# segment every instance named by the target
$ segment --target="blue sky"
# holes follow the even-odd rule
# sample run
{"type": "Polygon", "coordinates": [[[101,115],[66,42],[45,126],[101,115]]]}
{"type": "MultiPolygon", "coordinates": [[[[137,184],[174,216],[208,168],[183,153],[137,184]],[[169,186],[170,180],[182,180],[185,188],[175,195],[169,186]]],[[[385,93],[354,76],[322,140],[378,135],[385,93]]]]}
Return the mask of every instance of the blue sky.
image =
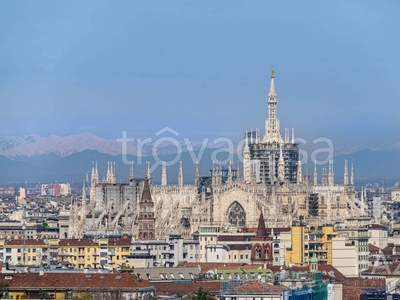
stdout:
{"type": "Polygon", "coordinates": [[[400,1],[233,1],[0,1],[0,101],[0,136],[31,134],[47,135],[51,134],[68,135],[87,131],[106,138],[117,138],[124,129],[131,136],[148,136],[165,126],[170,126],[184,136],[196,138],[226,136],[236,139],[242,137],[245,130],[263,126],[267,111],[270,68],[275,67],[278,111],[282,127],[295,127],[297,135],[310,139],[322,136],[331,138],[341,145],[363,144],[367,145],[392,144],[399,141],[400,75],[400,1]]]}

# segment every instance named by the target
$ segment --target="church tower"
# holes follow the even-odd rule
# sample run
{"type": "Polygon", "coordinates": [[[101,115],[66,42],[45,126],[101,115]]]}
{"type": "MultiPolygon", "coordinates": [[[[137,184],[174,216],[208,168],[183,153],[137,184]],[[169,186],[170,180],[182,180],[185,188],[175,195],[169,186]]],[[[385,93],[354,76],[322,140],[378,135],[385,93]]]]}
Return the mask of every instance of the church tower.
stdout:
{"type": "Polygon", "coordinates": [[[139,209],[138,226],[139,228],[138,239],[144,240],[153,239],[155,238],[155,227],[154,206],[154,202],[152,201],[149,183],[149,179],[146,177],[142,197],[139,203],[139,209]]]}

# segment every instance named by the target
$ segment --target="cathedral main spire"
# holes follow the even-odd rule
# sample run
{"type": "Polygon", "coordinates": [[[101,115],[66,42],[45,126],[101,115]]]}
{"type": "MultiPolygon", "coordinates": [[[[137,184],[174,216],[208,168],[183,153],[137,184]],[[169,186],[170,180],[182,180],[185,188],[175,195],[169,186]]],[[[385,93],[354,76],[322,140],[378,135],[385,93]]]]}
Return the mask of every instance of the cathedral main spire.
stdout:
{"type": "Polygon", "coordinates": [[[276,115],[276,110],[277,100],[275,91],[274,78],[275,77],[274,73],[274,69],[271,70],[271,75],[270,92],[268,96],[268,117],[266,121],[265,128],[265,133],[264,137],[263,142],[275,142],[282,143],[283,141],[280,134],[280,130],[279,121],[276,115]]]}

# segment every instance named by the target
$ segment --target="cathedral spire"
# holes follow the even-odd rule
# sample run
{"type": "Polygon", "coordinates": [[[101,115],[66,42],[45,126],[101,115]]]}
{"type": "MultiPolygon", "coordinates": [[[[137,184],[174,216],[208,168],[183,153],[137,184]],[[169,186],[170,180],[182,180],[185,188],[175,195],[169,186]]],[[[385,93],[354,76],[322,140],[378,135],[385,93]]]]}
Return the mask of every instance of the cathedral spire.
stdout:
{"type": "Polygon", "coordinates": [[[327,186],[328,185],[327,174],[326,166],[324,165],[322,168],[322,184],[323,186],[327,186]]]}
{"type": "Polygon", "coordinates": [[[301,184],[302,182],[302,167],[301,162],[302,161],[298,160],[297,167],[297,184],[301,184]]]}
{"type": "Polygon", "coordinates": [[[354,185],[354,172],[353,161],[351,164],[351,170],[350,181],[350,185],[354,185]]]}
{"type": "Polygon", "coordinates": [[[132,160],[130,163],[130,177],[129,175],[130,180],[133,180],[134,178],[134,163],[132,160]]]}
{"type": "Polygon", "coordinates": [[[116,178],[116,162],[113,162],[112,178],[112,183],[113,183],[115,184],[117,179],[116,178]]]}
{"type": "Polygon", "coordinates": [[[294,128],[292,128],[292,136],[291,143],[294,144],[295,143],[295,139],[294,128]]]}
{"type": "Polygon", "coordinates": [[[96,160],[95,167],[95,172],[96,184],[97,184],[99,180],[98,167],[97,161],[96,160]]]}
{"type": "Polygon", "coordinates": [[[95,176],[95,168],[94,161],[92,161],[92,166],[91,177],[91,181],[92,183],[95,176]]]}
{"type": "Polygon", "coordinates": [[[86,201],[87,201],[86,197],[86,193],[85,180],[83,180],[82,195],[81,206],[82,204],[82,213],[85,214],[86,214],[86,201]]]}
{"type": "Polygon", "coordinates": [[[167,180],[166,167],[166,163],[167,162],[163,161],[162,166],[162,173],[161,184],[162,186],[166,186],[167,184],[167,180]]]}
{"type": "Polygon", "coordinates": [[[304,179],[306,184],[307,183],[308,185],[309,181],[308,168],[308,161],[306,161],[305,170],[305,174],[304,179]]]}
{"type": "Polygon", "coordinates": [[[179,167],[178,182],[178,186],[183,186],[183,172],[182,161],[179,162],[179,167]]]}
{"type": "Polygon", "coordinates": [[[333,186],[334,184],[334,172],[333,161],[332,159],[329,163],[329,167],[328,182],[329,186],[333,186]]]}
{"type": "Polygon", "coordinates": [[[360,195],[360,199],[363,204],[364,201],[364,189],[362,185],[360,195]]]}
{"type": "Polygon", "coordinates": [[[228,166],[227,182],[230,183],[232,182],[232,170],[231,161],[229,161],[228,166]]]}
{"type": "Polygon", "coordinates": [[[151,176],[150,171],[150,163],[148,162],[146,162],[146,177],[149,181],[150,179],[150,174],[151,176]]]}
{"type": "Polygon", "coordinates": [[[198,186],[199,184],[199,172],[198,163],[196,160],[195,169],[195,186],[198,186]]]}
{"type": "Polygon", "coordinates": [[[345,160],[344,173],[344,185],[347,186],[349,182],[348,173],[348,164],[347,160],[345,160]]]}
{"type": "Polygon", "coordinates": [[[110,181],[110,174],[111,176],[110,167],[110,163],[108,160],[107,164],[107,168],[106,181],[107,182],[109,183],[110,181]]]}
{"type": "Polygon", "coordinates": [[[268,117],[265,124],[265,134],[262,142],[273,142],[282,143],[283,141],[280,134],[280,130],[279,121],[276,114],[276,108],[277,102],[274,83],[274,69],[271,70],[271,75],[270,92],[268,96],[268,117]]]}
{"type": "Polygon", "coordinates": [[[318,181],[317,168],[317,164],[315,160],[314,162],[314,168],[313,181],[313,185],[316,186],[318,185],[318,181]]]}

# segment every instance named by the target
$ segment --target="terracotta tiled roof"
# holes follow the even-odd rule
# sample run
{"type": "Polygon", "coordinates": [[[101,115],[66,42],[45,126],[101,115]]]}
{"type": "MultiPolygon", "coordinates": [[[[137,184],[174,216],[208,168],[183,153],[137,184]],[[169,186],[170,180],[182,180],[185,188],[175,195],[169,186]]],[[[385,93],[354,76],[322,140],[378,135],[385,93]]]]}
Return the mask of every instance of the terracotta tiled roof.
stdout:
{"type": "Polygon", "coordinates": [[[394,244],[389,244],[382,250],[383,254],[388,255],[392,255],[393,253],[393,249],[395,248],[394,244]]]}
{"type": "Polygon", "coordinates": [[[371,244],[368,244],[369,249],[369,253],[372,254],[379,254],[381,249],[378,247],[371,244]]]}
{"type": "Polygon", "coordinates": [[[264,293],[281,294],[282,292],[283,291],[288,289],[288,288],[282,285],[278,285],[276,286],[268,284],[265,284],[258,281],[252,281],[247,284],[240,286],[237,288],[231,291],[231,292],[236,293],[243,293],[247,294],[252,293],[264,293]]]}
{"type": "MultiPolygon", "coordinates": [[[[275,234],[280,234],[282,232],[290,232],[291,230],[291,228],[289,227],[281,227],[277,228],[273,228],[274,235],[275,234]]],[[[257,228],[246,228],[247,232],[252,232],[256,233],[257,232],[257,228]]],[[[271,234],[271,228],[266,228],[266,231],[267,235],[271,234]]]]}
{"type": "Polygon", "coordinates": [[[360,299],[360,295],[366,290],[371,289],[385,289],[385,279],[376,279],[354,278],[345,278],[343,281],[343,300],[358,300],[360,299]]]}
{"type": "Polygon", "coordinates": [[[180,262],[179,267],[200,267],[202,273],[205,273],[211,270],[211,271],[220,270],[243,269],[255,269],[260,267],[263,265],[250,265],[239,263],[181,263],[180,262]]]}
{"type": "Polygon", "coordinates": [[[250,242],[249,244],[245,245],[247,244],[230,244],[228,245],[231,251],[232,250],[251,250],[251,247],[250,242]]]}
{"type": "Polygon", "coordinates": [[[23,273],[21,274],[13,274],[11,279],[4,279],[4,273],[2,277],[7,283],[10,289],[15,288],[54,288],[73,288],[77,289],[82,288],[88,289],[89,288],[112,288],[129,289],[144,288],[152,286],[146,281],[142,280],[140,281],[136,280],[134,275],[125,273],[98,273],[94,274],[76,273],[45,273],[43,276],[38,273],[23,273]]]}
{"type": "MultiPolygon", "coordinates": [[[[43,240],[39,239],[25,239],[25,245],[30,246],[36,246],[34,245],[41,246],[46,245],[43,240]]],[[[15,246],[20,246],[24,245],[24,240],[22,239],[11,239],[6,241],[6,245],[15,246]]]]}
{"type": "Polygon", "coordinates": [[[129,238],[111,238],[108,240],[108,244],[112,246],[130,246],[131,242],[131,239],[129,238]]]}
{"type": "Polygon", "coordinates": [[[189,283],[152,283],[156,289],[158,295],[170,295],[168,296],[175,295],[181,297],[191,294],[198,290],[201,286],[205,292],[206,291],[212,294],[215,294],[220,292],[222,285],[221,281],[196,281],[189,283]]]}
{"type": "Polygon", "coordinates": [[[385,264],[377,266],[370,267],[368,270],[362,272],[361,274],[364,275],[377,275],[386,276],[388,275],[393,276],[400,277],[400,262],[396,262],[389,264],[385,264]]]}
{"type": "Polygon", "coordinates": [[[97,246],[93,239],[88,238],[84,238],[82,239],[61,239],[59,243],[59,246],[62,247],[72,246],[77,247],[82,246],[80,247],[97,246]]]}

